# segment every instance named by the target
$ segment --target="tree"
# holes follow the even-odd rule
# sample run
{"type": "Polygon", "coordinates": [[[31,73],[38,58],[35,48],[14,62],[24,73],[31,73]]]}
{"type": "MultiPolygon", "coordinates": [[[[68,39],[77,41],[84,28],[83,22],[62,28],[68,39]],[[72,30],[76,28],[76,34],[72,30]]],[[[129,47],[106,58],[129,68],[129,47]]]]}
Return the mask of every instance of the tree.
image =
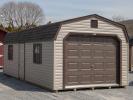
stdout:
{"type": "Polygon", "coordinates": [[[13,31],[17,31],[25,29],[34,27],[40,25],[44,23],[44,18],[45,20],[44,16],[43,11],[37,4],[26,2],[21,2],[17,3],[13,2],[10,2],[5,4],[1,7],[0,12],[0,18],[2,23],[4,27],[10,27],[13,31]]]}
{"type": "Polygon", "coordinates": [[[118,22],[124,21],[126,19],[122,16],[118,15],[119,16],[113,16],[112,19],[113,21],[118,22]]]}

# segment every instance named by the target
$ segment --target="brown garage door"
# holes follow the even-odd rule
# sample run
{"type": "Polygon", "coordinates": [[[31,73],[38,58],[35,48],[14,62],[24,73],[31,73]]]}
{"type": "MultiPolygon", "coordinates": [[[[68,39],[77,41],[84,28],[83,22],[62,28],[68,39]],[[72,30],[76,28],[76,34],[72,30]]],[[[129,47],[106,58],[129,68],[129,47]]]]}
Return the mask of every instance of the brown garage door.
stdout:
{"type": "Polygon", "coordinates": [[[94,37],[78,35],[70,35],[64,42],[64,78],[65,86],[78,85],[100,84],[109,84],[118,83],[119,81],[119,45],[118,41],[114,38],[110,37],[99,37],[101,36],[94,37]]]}

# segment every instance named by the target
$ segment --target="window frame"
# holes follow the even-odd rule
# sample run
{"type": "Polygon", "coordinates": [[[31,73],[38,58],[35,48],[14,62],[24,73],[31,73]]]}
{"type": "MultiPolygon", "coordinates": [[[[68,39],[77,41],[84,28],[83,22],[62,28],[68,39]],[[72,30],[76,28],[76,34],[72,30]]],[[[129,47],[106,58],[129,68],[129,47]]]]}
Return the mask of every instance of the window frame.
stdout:
{"type": "Polygon", "coordinates": [[[8,45],[8,60],[13,60],[13,45],[8,45]]]}
{"type": "Polygon", "coordinates": [[[91,20],[91,26],[90,24],[91,28],[98,28],[98,20],[91,20]]]}
{"type": "Polygon", "coordinates": [[[33,63],[38,64],[42,64],[42,44],[40,43],[36,43],[34,44],[33,45],[33,63]]]}

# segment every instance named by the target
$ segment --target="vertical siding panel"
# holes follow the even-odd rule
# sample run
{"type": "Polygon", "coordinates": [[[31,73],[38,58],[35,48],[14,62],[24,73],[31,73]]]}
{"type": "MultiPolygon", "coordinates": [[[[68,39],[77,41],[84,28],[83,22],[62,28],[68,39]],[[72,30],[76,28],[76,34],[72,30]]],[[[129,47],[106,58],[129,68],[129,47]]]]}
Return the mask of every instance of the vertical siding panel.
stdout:
{"type": "Polygon", "coordinates": [[[24,80],[24,44],[20,44],[19,51],[20,49],[19,54],[20,54],[19,57],[19,78],[23,80],[24,80]]]}

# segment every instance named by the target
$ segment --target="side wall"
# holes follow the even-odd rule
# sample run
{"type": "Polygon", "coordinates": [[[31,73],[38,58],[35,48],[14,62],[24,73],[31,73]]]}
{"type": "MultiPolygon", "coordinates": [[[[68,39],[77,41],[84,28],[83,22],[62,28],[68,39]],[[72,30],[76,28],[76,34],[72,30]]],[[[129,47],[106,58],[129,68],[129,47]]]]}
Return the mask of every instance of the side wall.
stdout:
{"type": "Polygon", "coordinates": [[[8,60],[8,44],[7,44],[5,45],[4,46],[4,73],[12,76],[18,78],[19,75],[18,70],[18,63],[19,59],[18,56],[19,54],[18,55],[19,51],[18,53],[19,47],[19,45],[17,44],[10,44],[13,45],[13,60],[8,60]]]}
{"type": "Polygon", "coordinates": [[[53,59],[54,61],[53,56],[54,45],[53,41],[48,41],[46,42],[36,42],[38,43],[42,43],[42,64],[37,64],[33,63],[33,43],[26,43],[25,46],[25,80],[38,85],[51,89],[53,89],[53,59]]]}
{"type": "Polygon", "coordinates": [[[62,90],[63,88],[63,40],[66,35],[71,32],[83,33],[90,34],[88,33],[105,34],[109,34],[116,35],[120,38],[121,42],[120,47],[121,45],[121,67],[120,65],[121,69],[121,85],[123,86],[127,85],[127,78],[128,70],[127,72],[129,62],[128,59],[128,52],[129,46],[127,42],[126,43],[126,39],[122,29],[111,24],[98,19],[96,20],[100,20],[98,22],[99,24],[98,29],[90,28],[90,20],[91,19],[95,19],[97,18],[91,18],[89,19],[83,20],[82,21],[74,22],[67,24],[62,25],[61,29],[57,37],[57,39],[58,40],[54,41],[54,89],[57,90],[62,90]]]}

